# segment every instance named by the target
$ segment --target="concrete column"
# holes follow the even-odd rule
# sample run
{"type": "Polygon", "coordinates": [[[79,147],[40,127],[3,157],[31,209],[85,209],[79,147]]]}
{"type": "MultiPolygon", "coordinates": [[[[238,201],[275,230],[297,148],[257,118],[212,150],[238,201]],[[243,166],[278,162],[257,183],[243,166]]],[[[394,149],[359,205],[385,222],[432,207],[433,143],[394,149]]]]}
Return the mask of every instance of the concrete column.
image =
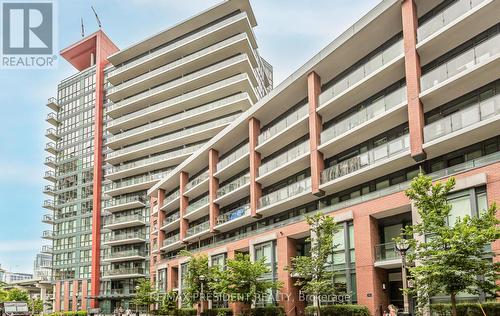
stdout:
{"type": "Polygon", "coordinates": [[[278,295],[279,303],[285,310],[287,316],[304,315],[305,302],[299,301],[299,292],[290,274],[286,269],[291,266],[291,258],[296,256],[296,240],[285,236],[282,236],[277,239],[278,280],[282,282],[283,286],[280,291],[281,295],[278,295]]]}
{"type": "Polygon", "coordinates": [[[261,162],[261,157],[260,153],[255,150],[258,144],[258,137],[260,133],[260,121],[253,117],[249,119],[249,162],[250,168],[249,169],[250,176],[250,204],[251,216],[255,218],[261,217],[257,214],[258,202],[262,195],[262,189],[261,184],[256,181],[258,174],[258,170],[260,166],[261,162]]]}
{"type": "Polygon", "coordinates": [[[423,135],[423,129],[425,124],[424,119],[424,111],[423,106],[419,97],[420,91],[420,86],[421,68],[419,55],[416,49],[417,39],[418,18],[416,6],[413,0],[402,0],[402,16],[403,34],[405,61],[405,66],[407,90],[408,110],[411,155],[417,161],[421,161],[425,159],[426,155],[423,149],[424,138],[423,135]]]}
{"type": "Polygon", "coordinates": [[[173,264],[168,264],[167,269],[167,291],[171,291],[179,286],[177,284],[178,278],[178,266],[174,266],[173,264]]]}
{"type": "Polygon", "coordinates": [[[85,278],[85,280],[82,280],[82,285],[81,302],[81,308],[82,310],[86,310],[87,308],[87,300],[88,286],[88,282],[85,278]]]}
{"type": "Polygon", "coordinates": [[[77,311],[78,299],[78,287],[79,281],[77,280],[73,280],[72,285],[73,289],[72,300],[73,302],[72,311],[77,311]]]}
{"type": "Polygon", "coordinates": [[[54,312],[57,312],[61,311],[61,294],[60,296],[61,290],[61,285],[62,281],[56,281],[55,286],[55,291],[54,295],[55,301],[54,308],[54,312]]]}
{"type": "Polygon", "coordinates": [[[63,289],[64,297],[63,305],[62,309],[65,311],[69,311],[69,281],[64,281],[63,285],[63,289]]]}
{"type": "Polygon", "coordinates": [[[184,194],[186,190],[186,186],[189,180],[189,174],[186,172],[182,171],[181,173],[180,171],[180,184],[179,188],[180,192],[180,240],[183,241],[186,235],[187,230],[189,225],[188,220],[184,219],[188,205],[189,201],[188,202],[188,197],[185,197],[184,194]]]}
{"type": "Polygon", "coordinates": [[[321,143],[320,137],[322,129],[322,118],[316,111],[319,104],[319,95],[321,91],[321,79],[315,72],[311,72],[308,76],[307,82],[308,88],[309,118],[309,135],[310,151],[311,181],[312,193],[317,196],[323,196],[324,192],[319,187],[321,183],[321,173],[324,169],[324,158],[322,153],[317,149],[321,143]]]}
{"type": "Polygon", "coordinates": [[[214,149],[210,149],[208,154],[209,154],[208,160],[209,162],[208,170],[209,172],[209,210],[210,230],[212,233],[216,232],[215,227],[217,224],[217,218],[219,215],[219,205],[214,202],[217,198],[217,192],[219,188],[219,180],[214,175],[217,170],[217,164],[219,161],[219,155],[218,151],[214,149]]]}
{"type": "MultiPolygon", "coordinates": [[[[157,256],[158,252],[157,252],[161,246],[159,242],[159,233],[161,224],[159,222],[158,218],[161,211],[159,210],[160,206],[157,202],[158,201],[157,197],[150,196],[150,208],[151,206],[150,215],[150,254],[149,252],[150,259],[150,267],[149,265],[150,272],[150,276],[153,276],[155,272],[156,261],[158,260],[157,256]],[[153,215],[153,208],[158,207],[158,212],[157,216],[153,215]],[[158,231],[156,235],[152,233],[155,229],[156,227],[158,231]]],[[[158,195],[160,194],[158,191],[158,195]]]]}
{"type": "Polygon", "coordinates": [[[157,222],[158,228],[158,247],[160,248],[163,244],[163,242],[165,238],[165,233],[164,231],[160,229],[163,225],[166,216],[165,211],[161,210],[161,208],[164,204],[165,192],[163,189],[159,189],[157,193],[158,216],[157,218],[158,224],[157,222]]]}

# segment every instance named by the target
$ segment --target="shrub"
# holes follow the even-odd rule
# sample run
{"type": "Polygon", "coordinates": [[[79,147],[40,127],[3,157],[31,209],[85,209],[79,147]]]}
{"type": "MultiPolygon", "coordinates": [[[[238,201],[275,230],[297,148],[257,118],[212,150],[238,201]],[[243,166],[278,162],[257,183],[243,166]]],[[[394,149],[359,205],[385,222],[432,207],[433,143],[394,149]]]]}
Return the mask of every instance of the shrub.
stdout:
{"type": "Polygon", "coordinates": [[[214,308],[203,312],[201,315],[202,316],[232,316],[233,314],[232,310],[229,308],[214,308]]]}
{"type": "Polygon", "coordinates": [[[250,314],[251,312],[251,316],[277,316],[275,315],[281,316],[285,316],[285,312],[282,306],[268,306],[266,307],[262,307],[252,308],[250,314]]]}
{"type": "Polygon", "coordinates": [[[177,309],[173,315],[178,316],[196,316],[197,314],[197,310],[193,308],[180,308],[182,309],[177,309]]]}
{"type": "MultiPolygon", "coordinates": [[[[328,305],[321,307],[321,315],[324,316],[371,316],[366,306],[358,305],[328,305]]],[[[312,306],[308,306],[305,311],[307,316],[315,315],[316,307],[312,306]]]]}
{"type": "MultiPolygon", "coordinates": [[[[457,312],[458,316],[482,316],[484,315],[479,304],[477,303],[461,303],[457,305],[457,312]]],[[[433,316],[451,316],[451,304],[430,304],[431,312],[433,316]]],[[[500,303],[494,302],[486,302],[481,305],[487,316],[500,316],[500,303]]]]}

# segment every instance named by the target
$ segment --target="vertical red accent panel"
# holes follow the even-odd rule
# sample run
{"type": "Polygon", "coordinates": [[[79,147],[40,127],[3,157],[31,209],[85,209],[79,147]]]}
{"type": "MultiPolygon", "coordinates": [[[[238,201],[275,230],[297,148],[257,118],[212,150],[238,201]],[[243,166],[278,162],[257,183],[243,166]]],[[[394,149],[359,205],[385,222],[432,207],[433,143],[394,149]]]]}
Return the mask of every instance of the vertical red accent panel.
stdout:
{"type": "Polygon", "coordinates": [[[68,311],[70,310],[69,303],[69,282],[71,281],[64,281],[63,286],[64,300],[63,305],[63,309],[64,311],[68,311]]]}
{"type": "Polygon", "coordinates": [[[78,296],[78,287],[79,281],[77,280],[73,280],[73,289],[72,300],[73,302],[72,311],[77,311],[78,296]]]}
{"type": "Polygon", "coordinates": [[[295,281],[291,276],[290,271],[286,268],[291,266],[291,258],[296,256],[296,240],[285,236],[280,236],[277,240],[277,249],[278,271],[278,280],[282,282],[281,292],[286,294],[286,299],[281,299],[279,303],[282,305],[285,310],[287,315],[297,315],[299,311],[303,311],[305,307],[305,302],[300,300],[298,288],[294,286],[295,281]]]}
{"type": "Polygon", "coordinates": [[[416,49],[417,39],[418,18],[416,6],[413,0],[404,0],[402,3],[402,17],[405,63],[406,80],[407,88],[408,112],[411,156],[417,161],[425,160],[426,155],[423,149],[424,137],[423,138],[424,118],[424,111],[423,106],[419,97],[420,89],[421,68],[419,55],[416,49]]]}
{"type": "Polygon", "coordinates": [[[81,303],[81,310],[86,310],[87,308],[87,299],[88,287],[88,283],[86,279],[85,279],[81,281],[82,283],[81,303]]]}
{"type": "Polygon", "coordinates": [[[160,229],[163,225],[166,216],[165,211],[161,210],[161,208],[164,204],[165,192],[163,189],[159,189],[157,195],[158,218],[158,223],[157,221],[158,229],[158,243],[159,247],[161,247],[165,238],[165,233],[164,231],[160,229]]]}
{"type": "Polygon", "coordinates": [[[150,276],[153,276],[155,272],[156,259],[157,255],[157,251],[160,247],[160,243],[158,241],[158,236],[161,225],[158,221],[158,216],[155,217],[153,214],[154,213],[153,209],[156,208],[159,210],[157,212],[159,216],[160,210],[159,211],[160,205],[157,203],[158,199],[152,196],[150,198],[150,205],[151,209],[150,218],[150,251],[149,255],[150,259],[150,276]],[[156,235],[152,233],[156,230],[159,231],[156,235]],[[156,225],[155,223],[156,220],[156,225]]]}
{"type": "Polygon", "coordinates": [[[185,197],[184,194],[186,190],[186,186],[189,180],[189,174],[186,172],[182,171],[181,173],[180,171],[180,183],[179,187],[180,193],[180,240],[183,241],[186,235],[187,230],[189,225],[188,220],[184,219],[184,215],[186,214],[186,210],[188,206],[189,202],[188,201],[188,197],[185,197]]]}
{"type": "Polygon", "coordinates": [[[61,281],[56,281],[55,286],[55,302],[54,311],[57,312],[61,311],[61,294],[60,296],[61,290],[61,281]]]}
{"type": "Polygon", "coordinates": [[[323,196],[324,192],[319,188],[321,183],[321,174],[324,169],[324,161],[323,154],[318,149],[321,142],[320,137],[322,129],[322,118],[316,111],[319,101],[319,97],[321,90],[321,79],[315,72],[311,72],[308,76],[307,82],[308,86],[309,119],[310,152],[311,178],[311,183],[312,193],[317,196],[323,196]]]}
{"type": "Polygon", "coordinates": [[[250,204],[251,216],[255,218],[261,217],[257,213],[258,206],[259,200],[262,195],[262,189],[261,184],[256,181],[258,174],[258,170],[260,166],[261,162],[261,157],[260,153],[255,150],[258,144],[258,137],[260,134],[260,121],[253,117],[249,119],[249,159],[250,188],[250,204]]]}
{"type": "Polygon", "coordinates": [[[219,156],[218,151],[214,149],[210,149],[208,155],[209,153],[209,160],[208,158],[209,164],[208,168],[209,174],[209,211],[210,229],[211,233],[216,231],[214,227],[217,225],[217,219],[219,215],[219,205],[213,202],[217,199],[217,192],[219,188],[219,180],[214,175],[216,172],[217,164],[219,161],[219,156]]]}
{"type": "Polygon", "coordinates": [[[176,288],[178,287],[178,266],[176,266],[172,263],[169,263],[167,267],[167,291],[171,291],[176,288]]]}

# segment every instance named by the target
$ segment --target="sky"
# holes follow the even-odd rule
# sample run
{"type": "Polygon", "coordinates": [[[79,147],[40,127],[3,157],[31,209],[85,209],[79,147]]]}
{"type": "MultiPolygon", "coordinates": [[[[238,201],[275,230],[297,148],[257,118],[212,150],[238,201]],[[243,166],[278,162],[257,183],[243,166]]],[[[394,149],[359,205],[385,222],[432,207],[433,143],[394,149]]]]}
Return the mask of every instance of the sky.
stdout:
{"type": "MultiPolygon", "coordinates": [[[[47,98],[55,96],[58,82],[76,72],[70,65],[61,58],[56,69],[45,70],[0,70],[0,265],[10,271],[31,273],[35,255],[47,241],[40,238],[42,230],[47,230],[51,227],[41,222],[41,218],[47,211],[40,206],[46,197],[42,193],[42,187],[48,183],[42,178],[46,168],[43,164],[46,154],[43,149],[47,140],[43,133],[49,126],[44,119],[49,110],[46,106],[47,98]]],[[[317,0],[313,1],[295,0],[250,0],[258,23],[255,32],[259,46],[259,53],[274,66],[274,82],[276,86],[376,5],[381,0],[317,0]]],[[[104,30],[119,48],[124,48],[146,37],[161,31],[221,1],[220,0],[55,0],[57,4],[58,33],[57,39],[60,50],[80,39],[80,18],[84,19],[86,35],[98,30],[91,6],[98,12],[104,30]]]]}

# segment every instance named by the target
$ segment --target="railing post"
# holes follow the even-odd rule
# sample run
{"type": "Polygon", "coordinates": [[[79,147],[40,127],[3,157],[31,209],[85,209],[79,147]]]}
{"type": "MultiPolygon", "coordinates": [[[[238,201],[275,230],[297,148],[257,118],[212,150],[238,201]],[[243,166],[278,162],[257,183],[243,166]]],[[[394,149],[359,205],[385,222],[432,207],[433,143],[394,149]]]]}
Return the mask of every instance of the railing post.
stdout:
{"type": "Polygon", "coordinates": [[[311,72],[308,76],[307,80],[308,90],[308,101],[309,125],[310,149],[311,187],[312,193],[317,196],[323,196],[324,192],[319,188],[321,183],[321,174],[324,169],[324,158],[322,153],[318,149],[321,142],[320,138],[322,129],[322,117],[318,114],[316,110],[319,105],[319,96],[321,92],[321,79],[315,72],[311,72]]]}

